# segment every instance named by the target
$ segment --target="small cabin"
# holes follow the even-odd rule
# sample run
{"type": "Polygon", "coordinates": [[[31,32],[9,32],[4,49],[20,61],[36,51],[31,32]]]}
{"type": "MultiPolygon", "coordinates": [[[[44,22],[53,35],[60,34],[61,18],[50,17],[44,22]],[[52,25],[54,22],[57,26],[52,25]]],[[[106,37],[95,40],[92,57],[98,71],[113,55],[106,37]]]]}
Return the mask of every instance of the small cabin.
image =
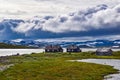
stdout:
{"type": "Polygon", "coordinates": [[[67,52],[81,52],[81,48],[80,50],[79,46],[73,45],[71,45],[67,47],[67,52]]]}
{"type": "Polygon", "coordinates": [[[63,52],[63,50],[61,46],[59,45],[49,45],[45,47],[45,52],[63,52]]]}
{"type": "Polygon", "coordinates": [[[96,50],[96,55],[107,56],[112,55],[112,51],[113,53],[112,49],[108,48],[100,48],[96,50]]]}

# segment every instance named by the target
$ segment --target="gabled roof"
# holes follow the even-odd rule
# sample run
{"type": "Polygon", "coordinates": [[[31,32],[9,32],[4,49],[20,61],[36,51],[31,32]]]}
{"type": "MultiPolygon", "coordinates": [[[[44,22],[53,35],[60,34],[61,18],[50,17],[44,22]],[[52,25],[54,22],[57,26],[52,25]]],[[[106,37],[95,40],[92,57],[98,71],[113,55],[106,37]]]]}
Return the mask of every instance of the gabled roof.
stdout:
{"type": "Polygon", "coordinates": [[[44,48],[46,49],[52,49],[52,45],[49,45],[44,48]]]}
{"type": "Polygon", "coordinates": [[[59,45],[49,45],[44,48],[46,49],[58,49],[63,48],[59,45]]]}
{"type": "Polygon", "coordinates": [[[75,49],[79,48],[79,47],[75,45],[71,45],[66,48],[68,49],[75,49]]]}

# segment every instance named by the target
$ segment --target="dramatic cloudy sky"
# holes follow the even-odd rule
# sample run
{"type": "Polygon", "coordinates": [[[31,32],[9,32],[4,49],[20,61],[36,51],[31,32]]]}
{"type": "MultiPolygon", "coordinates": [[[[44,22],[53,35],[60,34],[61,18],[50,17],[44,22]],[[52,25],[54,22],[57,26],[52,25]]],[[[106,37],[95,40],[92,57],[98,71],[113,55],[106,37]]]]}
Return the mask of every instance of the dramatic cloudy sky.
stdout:
{"type": "Polygon", "coordinates": [[[28,38],[32,39],[51,38],[59,38],[70,37],[73,39],[75,36],[75,39],[96,39],[100,38],[105,39],[119,39],[120,35],[120,0],[18,0],[20,1],[14,0],[0,0],[0,39],[11,39],[28,38]]]}
{"type": "Polygon", "coordinates": [[[120,0],[0,0],[0,17],[13,18],[27,18],[25,17],[29,18],[28,17],[36,16],[41,15],[39,16],[48,15],[59,15],[69,13],[75,11],[79,11],[77,10],[83,9],[94,6],[101,4],[106,4],[111,7],[115,6],[116,4],[120,3],[120,0]]]}

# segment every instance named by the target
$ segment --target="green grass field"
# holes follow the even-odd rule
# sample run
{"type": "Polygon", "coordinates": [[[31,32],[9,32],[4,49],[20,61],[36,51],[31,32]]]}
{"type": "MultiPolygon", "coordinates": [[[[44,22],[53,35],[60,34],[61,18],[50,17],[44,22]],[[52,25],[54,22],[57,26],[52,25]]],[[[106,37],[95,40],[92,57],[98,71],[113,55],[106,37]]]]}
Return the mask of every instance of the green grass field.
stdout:
{"type": "Polygon", "coordinates": [[[29,55],[25,54],[26,55],[16,56],[9,56],[4,58],[0,58],[1,65],[15,64],[6,70],[0,72],[0,80],[101,80],[105,77],[103,76],[114,73],[117,73],[117,70],[110,66],[105,65],[101,65],[89,63],[77,62],[69,62],[68,60],[78,59],[95,58],[99,58],[120,59],[120,52],[114,52],[113,56],[97,56],[92,53],[94,52],[84,52],[80,53],[74,53],[70,54],[66,53],[43,53],[37,54],[33,53],[29,55]]]}

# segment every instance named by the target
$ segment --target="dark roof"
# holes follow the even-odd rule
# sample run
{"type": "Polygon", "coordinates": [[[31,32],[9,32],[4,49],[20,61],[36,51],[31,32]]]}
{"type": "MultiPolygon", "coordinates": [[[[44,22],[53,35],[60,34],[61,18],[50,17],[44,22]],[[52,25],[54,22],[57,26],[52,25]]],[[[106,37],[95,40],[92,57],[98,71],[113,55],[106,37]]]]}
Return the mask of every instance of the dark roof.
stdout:
{"type": "Polygon", "coordinates": [[[49,45],[44,48],[46,49],[58,49],[63,48],[59,45],[49,45]]]}
{"type": "Polygon", "coordinates": [[[66,48],[69,49],[75,49],[80,48],[78,46],[74,45],[70,45],[66,48]]]}

